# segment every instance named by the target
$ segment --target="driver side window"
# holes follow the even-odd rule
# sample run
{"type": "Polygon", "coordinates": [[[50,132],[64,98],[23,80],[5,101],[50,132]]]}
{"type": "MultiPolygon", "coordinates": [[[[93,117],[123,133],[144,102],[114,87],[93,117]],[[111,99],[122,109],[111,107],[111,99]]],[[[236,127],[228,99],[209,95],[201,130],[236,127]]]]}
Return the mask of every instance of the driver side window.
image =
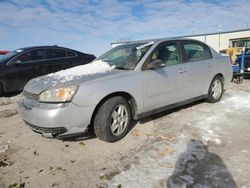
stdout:
{"type": "Polygon", "coordinates": [[[169,44],[164,44],[159,46],[154,52],[151,57],[151,62],[157,59],[161,60],[163,64],[167,65],[165,66],[174,65],[180,63],[180,61],[179,59],[177,45],[172,43],[171,44],[167,43],[169,44]]]}

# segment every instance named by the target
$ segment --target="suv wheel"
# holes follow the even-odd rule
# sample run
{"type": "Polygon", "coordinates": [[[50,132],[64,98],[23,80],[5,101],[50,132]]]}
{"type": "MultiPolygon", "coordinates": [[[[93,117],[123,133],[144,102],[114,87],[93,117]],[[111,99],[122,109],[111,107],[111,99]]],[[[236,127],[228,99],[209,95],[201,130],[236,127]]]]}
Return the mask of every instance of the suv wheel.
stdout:
{"type": "Polygon", "coordinates": [[[221,77],[220,76],[216,76],[212,81],[210,85],[210,86],[207,99],[208,102],[213,103],[220,101],[220,100],[222,96],[224,87],[223,86],[223,82],[221,77]]]}
{"type": "Polygon", "coordinates": [[[118,96],[110,98],[103,103],[98,110],[94,120],[94,129],[96,136],[100,139],[104,141],[110,142],[114,142],[119,140],[123,138],[127,133],[129,129],[131,122],[131,110],[130,106],[126,100],[122,97],[121,96],[118,96]]]}

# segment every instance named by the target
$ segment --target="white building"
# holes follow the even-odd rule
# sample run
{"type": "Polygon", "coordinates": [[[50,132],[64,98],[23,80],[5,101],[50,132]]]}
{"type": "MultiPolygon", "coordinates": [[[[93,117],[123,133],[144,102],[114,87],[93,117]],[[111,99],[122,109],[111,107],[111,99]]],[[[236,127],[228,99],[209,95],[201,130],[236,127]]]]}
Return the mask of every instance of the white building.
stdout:
{"type": "MultiPolygon", "coordinates": [[[[196,35],[185,36],[173,37],[176,38],[189,38],[199,40],[207,44],[213,48],[218,52],[226,49],[230,47],[243,47],[250,48],[250,29],[243,29],[241,30],[229,31],[213,33],[204,34],[196,35]]],[[[117,42],[111,43],[111,46],[114,47],[121,44],[126,43],[131,41],[127,41],[125,42],[117,42]]]]}

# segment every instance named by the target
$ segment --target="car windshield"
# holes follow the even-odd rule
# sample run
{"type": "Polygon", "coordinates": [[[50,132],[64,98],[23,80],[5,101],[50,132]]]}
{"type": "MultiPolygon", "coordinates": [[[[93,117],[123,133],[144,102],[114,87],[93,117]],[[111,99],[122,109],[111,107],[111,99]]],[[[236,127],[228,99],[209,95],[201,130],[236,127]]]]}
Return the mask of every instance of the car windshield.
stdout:
{"type": "Polygon", "coordinates": [[[134,69],[145,54],[148,50],[153,44],[155,42],[149,42],[147,43],[137,43],[120,45],[116,47],[115,47],[99,57],[97,60],[102,60],[106,62],[111,66],[115,65],[115,68],[125,70],[130,70],[134,69]]]}
{"type": "Polygon", "coordinates": [[[2,62],[8,59],[9,59],[19,53],[23,51],[24,50],[18,49],[17,50],[11,51],[4,55],[0,58],[0,62],[2,62]]]}

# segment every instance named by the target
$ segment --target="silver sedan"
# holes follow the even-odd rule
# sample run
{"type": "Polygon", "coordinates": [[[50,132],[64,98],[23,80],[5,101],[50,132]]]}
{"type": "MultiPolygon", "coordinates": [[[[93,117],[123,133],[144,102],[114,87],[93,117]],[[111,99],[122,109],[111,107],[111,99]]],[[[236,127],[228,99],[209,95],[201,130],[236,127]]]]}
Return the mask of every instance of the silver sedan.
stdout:
{"type": "Polygon", "coordinates": [[[107,52],[89,64],[76,67],[55,73],[33,79],[26,85],[18,103],[18,110],[22,118],[33,130],[46,136],[51,136],[59,138],[82,135],[87,130],[89,126],[93,126],[96,135],[99,139],[110,142],[116,141],[124,137],[128,133],[132,118],[137,120],[146,116],[183,105],[198,100],[205,99],[209,102],[213,103],[220,100],[224,91],[228,86],[232,77],[232,72],[229,57],[220,55],[204,43],[195,40],[183,39],[176,40],[161,40],[138,42],[130,42],[116,47],[107,52]]]}

